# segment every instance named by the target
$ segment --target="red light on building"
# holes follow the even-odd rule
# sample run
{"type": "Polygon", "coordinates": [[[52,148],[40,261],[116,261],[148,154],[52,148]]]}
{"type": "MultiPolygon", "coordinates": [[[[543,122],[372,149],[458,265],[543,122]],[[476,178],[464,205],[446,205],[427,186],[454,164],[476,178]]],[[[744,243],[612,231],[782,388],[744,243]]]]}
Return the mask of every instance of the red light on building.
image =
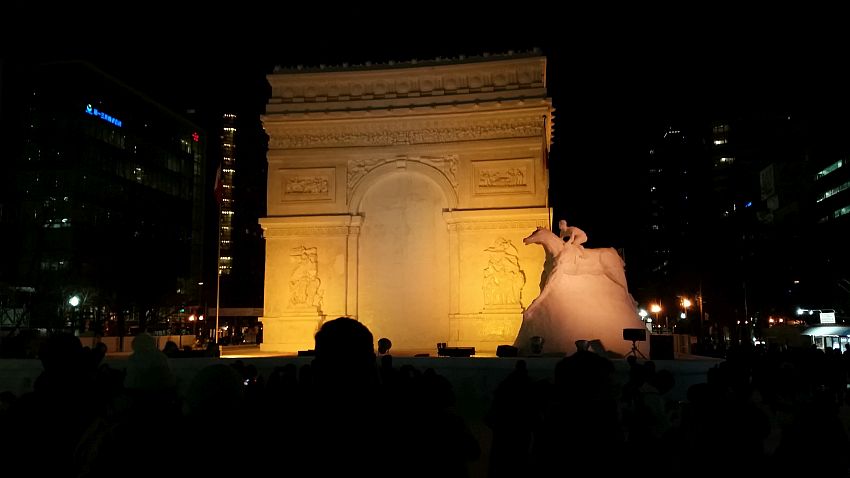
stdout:
{"type": "Polygon", "coordinates": [[[199,140],[199,134],[196,132],[195,131],[192,135],[192,138],[194,142],[198,142],[199,140]]]}

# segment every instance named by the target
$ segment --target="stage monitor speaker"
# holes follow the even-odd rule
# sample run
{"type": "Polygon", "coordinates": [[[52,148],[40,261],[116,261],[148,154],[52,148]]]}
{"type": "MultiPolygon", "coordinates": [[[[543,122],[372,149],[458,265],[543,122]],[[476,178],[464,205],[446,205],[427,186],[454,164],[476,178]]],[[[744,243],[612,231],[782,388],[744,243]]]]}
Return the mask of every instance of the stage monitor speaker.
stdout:
{"type": "Polygon", "coordinates": [[[311,349],[307,350],[302,350],[298,351],[297,356],[302,357],[316,356],[315,355],[315,350],[311,349]]]}
{"type": "Polygon", "coordinates": [[[475,354],[475,347],[443,347],[438,349],[438,355],[446,357],[469,357],[475,354]]]}
{"type": "Polygon", "coordinates": [[[499,345],[497,348],[496,355],[499,357],[518,357],[518,348],[510,345],[499,345]]]}
{"type": "Polygon", "coordinates": [[[646,341],[646,334],[647,330],[644,328],[628,328],[623,330],[623,339],[627,341],[646,341]]]}
{"type": "Polygon", "coordinates": [[[650,335],[650,360],[674,360],[674,343],[672,335],[650,335]]]}

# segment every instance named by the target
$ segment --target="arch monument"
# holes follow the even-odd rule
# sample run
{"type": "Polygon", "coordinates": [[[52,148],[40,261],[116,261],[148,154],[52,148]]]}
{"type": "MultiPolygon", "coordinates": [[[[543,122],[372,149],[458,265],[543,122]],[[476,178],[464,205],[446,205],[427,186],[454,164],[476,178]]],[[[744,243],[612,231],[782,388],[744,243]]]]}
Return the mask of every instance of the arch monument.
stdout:
{"type": "Polygon", "coordinates": [[[290,352],[312,348],[314,333],[325,319],[346,315],[365,323],[377,338],[388,337],[399,351],[434,351],[439,342],[491,351],[516,339],[524,310],[540,292],[538,281],[545,260],[542,249],[522,247],[522,239],[537,226],[549,227],[547,154],[551,141],[553,107],[545,86],[546,59],[536,53],[450,60],[310,70],[277,70],[267,77],[272,90],[262,122],[269,137],[267,217],[260,219],[266,243],[263,351],[290,352]]]}

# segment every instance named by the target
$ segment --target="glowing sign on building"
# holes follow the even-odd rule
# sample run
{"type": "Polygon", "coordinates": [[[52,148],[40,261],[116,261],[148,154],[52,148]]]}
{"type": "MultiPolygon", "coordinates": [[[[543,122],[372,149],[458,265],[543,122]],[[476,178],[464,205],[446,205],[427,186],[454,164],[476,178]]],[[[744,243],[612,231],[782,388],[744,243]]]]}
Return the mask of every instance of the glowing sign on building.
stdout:
{"type": "Polygon", "coordinates": [[[91,104],[87,104],[85,110],[87,114],[101,118],[101,119],[119,127],[122,127],[122,121],[107,114],[103,112],[98,110],[97,108],[93,108],[91,104]]]}

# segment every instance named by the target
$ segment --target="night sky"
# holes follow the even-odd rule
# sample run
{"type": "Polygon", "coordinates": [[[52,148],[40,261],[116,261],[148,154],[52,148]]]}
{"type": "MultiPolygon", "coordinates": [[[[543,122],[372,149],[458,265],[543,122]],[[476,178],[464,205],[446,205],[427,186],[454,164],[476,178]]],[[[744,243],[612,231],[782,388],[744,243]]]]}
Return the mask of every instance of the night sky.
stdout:
{"type": "Polygon", "coordinates": [[[619,246],[636,227],[625,205],[634,197],[632,178],[651,140],[669,119],[691,119],[752,109],[825,108],[837,113],[850,104],[843,82],[844,40],[829,38],[821,31],[815,36],[794,23],[745,18],[731,26],[723,16],[700,11],[675,20],[659,13],[650,21],[630,17],[628,12],[614,19],[605,12],[570,11],[547,18],[528,19],[525,26],[516,26],[516,19],[530,14],[514,15],[508,10],[481,15],[475,12],[394,13],[392,18],[377,18],[366,6],[347,13],[334,6],[333,19],[301,8],[248,6],[235,11],[230,25],[220,15],[210,22],[196,18],[184,25],[176,12],[160,24],[144,21],[148,12],[141,13],[142,29],[135,25],[123,34],[128,42],[108,45],[75,35],[36,54],[46,57],[75,57],[89,60],[174,110],[231,108],[261,114],[268,92],[264,77],[276,64],[285,66],[400,61],[538,49],[549,58],[547,85],[555,106],[555,142],[551,154],[551,198],[557,215],[588,231],[591,247],[619,246]]]}

